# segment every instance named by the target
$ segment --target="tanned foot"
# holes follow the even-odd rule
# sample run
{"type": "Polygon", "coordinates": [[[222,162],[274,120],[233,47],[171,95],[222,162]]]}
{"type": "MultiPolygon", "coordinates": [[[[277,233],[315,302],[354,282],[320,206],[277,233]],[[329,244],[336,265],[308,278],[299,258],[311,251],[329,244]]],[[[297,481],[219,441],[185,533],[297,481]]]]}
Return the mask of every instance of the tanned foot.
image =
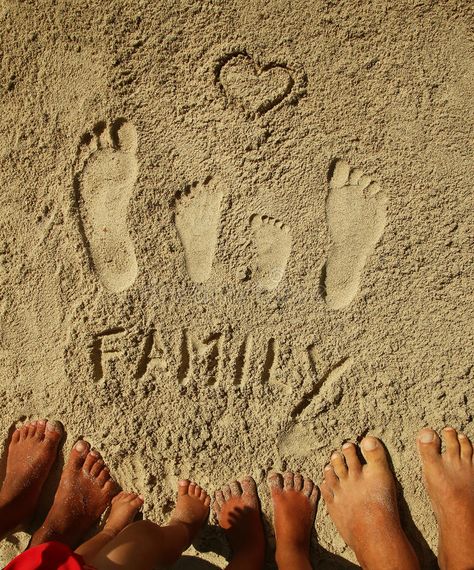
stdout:
{"type": "Polygon", "coordinates": [[[233,554],[232,561],[230,567],[234,569],[256,570],[262,568],[265,555],[265,541],[259,501],[255,481],[249,476],[239,481],[233,481],[216,492],[214,504],[214,509],[220,526],[224,531],[229,541],[233,554]]]}
{"type": "Polygon", "coordinates": [[[209,515],[210,498],[206,491],[195,483],[188,480],[180,480],[178,484],[178,496],[175,508],[172,513],[168,526],[179,525],[184,525],[188,533],[188,539],[187,544],[183,550],[190,546],[197,534],[204,524],[209,515]]]}
{"type": "Polygon", "coordinates": [[[122,491],[112,499],[110,512],[105,523],[103,530],[113,535],[117,534],[121,531],[133,521],[137,513],[143,504],[143,498],[135,493],[130,493],[122,491]]]}
{"type": "Polygon", "coordinates": [[[275,536],[276,540],[276,560],[280,570],[285,569],[303,570],[311,568],[310,557],[310,540],[315,518],[319,493],[318,487],[309,479],[298,473],[286,472],[283,475],[279,473],[270,473],[268,480],[273,503],[275,536]]]}
{"type": "Polygon", "coordinates": [[[397,504],[395,480],[390,470],[384,448],[377,438],[369,436],[361,441],[361,450],[366,462],[363,466],[358,457],[356,446],[352,443],[345,443],[342,448],[342,453],[336,452],[331,456],[330,464],[325,467],[325,478],[320,488],[329,514],[345,542],[355,553],[359,562],[364,570],[419,570],[419,564],[412,548],[401,526],[397,504]]]}
{"type": "Polygon", "coordinates": [[[112,478],[99,453],[90,449],[90,445],[85,441],[79,440],[71,451],[67,464],[66,464],[51,508],[44,523],[33,536],[31,546],[54,540],[68,544],[72,548],[76,547],[84,535],[99,518],[110,504],[112,497],[118,492],[118,486],[112,478]]]}
{"type": "Polygon", "coordinates": [[[38,420],[25,423],[22,427],[15,430],[12,436],[8,451],[6,471],[6,476],[0,491],[0,539],[13,530],[20,524],[28,521],[34,513],[41,490],[45,481],[56,458],[58,446],[63,434],[63,429],[60,423],[44,420],[38,420]]]}
{"type": "Polygon", "coordinates": [[[472,540],[474,536],[474,480],[473,447],[469,439],[463,434],[458,434],[451,426],[442,430],[446,449],[441,454],[441,440],[436,432],[428,428],[422,430],[418,435],[417,443],[423,466],[423,474],[425,483],[439,527],[439,538],[438,559],[441,570],[466,570],[474,568],[474,546],[472,540]]]}

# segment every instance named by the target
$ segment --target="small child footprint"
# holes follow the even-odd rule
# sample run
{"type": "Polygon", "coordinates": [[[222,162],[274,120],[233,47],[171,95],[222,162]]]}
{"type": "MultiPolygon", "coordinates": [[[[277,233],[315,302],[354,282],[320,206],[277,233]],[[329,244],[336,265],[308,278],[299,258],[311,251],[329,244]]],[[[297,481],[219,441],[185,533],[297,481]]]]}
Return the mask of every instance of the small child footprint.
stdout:
{"type": "Polygon", "coordinates": [[[217,245],[221,203],[224,193],[219,184],[209,177],[202,183],[195,183],[178,195],[175,204],[176,209],[175,222],[178,234],[184,249],[186,269],[192,281],[198,283],[202,283],[208,280],[211,274],[212,265],[217,245]]]}
{"type": "Polygon", "coordinates": [[[137,134],[134,126],[130,122],[117,121],[107,130],[103,127],[96,129],[80,150],[80,154],[85,157],[82,170],[75,177],[78,204],[87,248],[90,254],[93,268],[104,287],[113,292],[118,293],[130,287],[137,277],[138,269],[134,247],[127,228],[127,209],[138,173],[138,165],[136,157],[137,141],[137,134]]]}
{"type": "Polygon", "coordinates": [[[362,274],[367,258],[373,251],[385,228],[387,196],[380,188],[379,184],[374,182],[359,169],[351,169],[345,161],[337,161],[329,185],[330,189],[326,204],[326,214],[331,242],[326,267],[325,287],[326,291],[326,303],[332,309],[341,309],[349,305],[356,295],[359,288],[362,274]]]}
{"type": "Polygon", "coordinates": [[[266,216],[253,215],[250,219],[251,226],[257,251],[257,266],[255,274],[259,285],[268,291],[274,290],[280,282],[283,276],[291,250],[291,236],[289,227],[277,219],[266,216]]]}

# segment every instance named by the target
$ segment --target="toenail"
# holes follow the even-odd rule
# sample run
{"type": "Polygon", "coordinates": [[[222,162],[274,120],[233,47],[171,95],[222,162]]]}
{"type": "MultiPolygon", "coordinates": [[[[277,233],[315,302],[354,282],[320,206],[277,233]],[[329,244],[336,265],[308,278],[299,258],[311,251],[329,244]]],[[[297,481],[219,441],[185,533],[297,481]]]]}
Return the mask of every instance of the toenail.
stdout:
{"type": "Polygon", "coordinates": [[[453,427],[449,426],[445,426],[447,427],[443,428],[443,431],[455,431],[453,427]]]}
{"type": "Polygon", "coordinates": [[[376,439],[372,437],[370,437],[363,440],[362,440],[361,444],[364,450],[369,451],[371,451],[375,449],[378,445],[378,443],[376,439]]]}
{"type": "Polygon", "coordinates": [[[57,422],[51,421],[47,421],[46,424],[46,430],[49,431],[55,431],[60,432],[60,430],[57,422]]]}
{"type": "Polygon", "coordinates": [[[93,450],[89,453],[93,456],[96,457],[100,457],[100,454],[95,450],[93,450]]]}
{"type": "Polygon", "coordinates": [[[87,447],[83,441],[80,441],[76,443],[74,447],[77,452],[82,453],[87,449],[87,447]]]}
{"type": "Polygon", "coordinates": [[[419,436],[419,441],[423,443],[430,443],[434,441],[435,435],[433,431],[423,431],[419,436]]]}
{"type": "Polygon", "coordinates": [[[465,434],[461,433],[460,434],[459,432],[458,437],[463,439],[467,439],[467,436],[465,434]]]}
{"type": "Polygon", "coordinates": [[[329,465],[326,465],[324,469],[326,470],[324,471],[331,471],[332,469],[333,468],[329,465]]]}
{"type": "Polygon", "coordinates": [[[339,454],[336,452],[334,452],[331,456],[331,460],[335,460],[340,458],[339,454]]]}
{"type": "Polygon", "coordinates": [[[44,420],[38,420],[38,422],[37,422],[39,426],[45,426],[47,422],[44,420]]]}
{"type": "Polygon", "coordinates": [[[351,448],[353,444],[351,442],[347,442],[342,445],[343,450],[344,449],[348,449],[351,448]]]}

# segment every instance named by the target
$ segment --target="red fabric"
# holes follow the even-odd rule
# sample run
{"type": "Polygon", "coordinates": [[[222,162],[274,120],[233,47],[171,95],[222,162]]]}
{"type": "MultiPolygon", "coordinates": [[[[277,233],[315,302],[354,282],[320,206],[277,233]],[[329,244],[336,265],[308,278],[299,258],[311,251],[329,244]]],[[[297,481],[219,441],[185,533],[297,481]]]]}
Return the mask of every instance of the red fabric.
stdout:
{"type": "Polygon", "coordinates": [[[4,570],[95,570],[94,568],[85,564],[81,556],[74,553],[67,545],[57,542],[48,542],[27,550],[15,558],[6,566],[4,570]]]}

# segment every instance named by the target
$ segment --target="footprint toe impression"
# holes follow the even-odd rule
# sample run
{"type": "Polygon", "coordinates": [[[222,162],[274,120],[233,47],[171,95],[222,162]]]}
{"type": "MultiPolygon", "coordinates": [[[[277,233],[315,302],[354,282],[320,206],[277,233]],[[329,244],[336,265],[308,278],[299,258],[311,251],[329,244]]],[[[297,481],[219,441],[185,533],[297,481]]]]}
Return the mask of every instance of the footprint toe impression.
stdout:
{"type": "Polygon", "coordinates": [[[81,154],[87,156],[82,169],[76,176],[76,186],[80,215],[86,244],[94,271],[104,287],[110,291],[116,293],[126,290],[132,285],[138,275],[138,268],[134,246],[127,227],[127,209],[138,174],[138,164],[136,156],[137,144],[137,135],[135,127],[130,123],[116,121],[111,127],[95,134],[81,150],[81,154]]]}

